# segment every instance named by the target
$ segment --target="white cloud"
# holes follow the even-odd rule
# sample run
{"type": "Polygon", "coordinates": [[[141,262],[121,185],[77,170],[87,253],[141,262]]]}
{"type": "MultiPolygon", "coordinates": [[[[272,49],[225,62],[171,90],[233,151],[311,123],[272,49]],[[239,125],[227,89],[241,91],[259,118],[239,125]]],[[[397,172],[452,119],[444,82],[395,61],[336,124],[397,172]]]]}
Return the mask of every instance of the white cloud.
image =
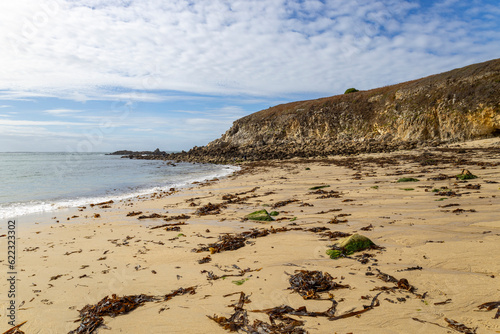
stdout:
{"type": "Polygon", "coordinates": [[[93,125],[90,123],[73,122],[51,121],[41,121],[19,120],[4,120],[0,119],[0,125],[26,126],[86,126],[93,125]]]}
{"type": "Polygon", "coordinates": [[[59,116],[63,116],[72,115],[76,113],[80,113],[84,111],[81,110],[67,109],[52,109],[48,110],[44,110],[43,112],[51,115],[59,116]]]}
{"type": "Polygon", "coordinates": [[[441,1],[428,10],[419,8],[418,2],[389,0],[368,1],[356,0],[321,1],[275,0],[192,1],[180,0],[109,1],[99,0],[74,1],[66,0],[18,0],[0,2],[0,35],[2,74],[0,81],[0,98],[9,99],[50,96],[83,101],[94,99],[125,100],[159,102],[168,99],[160,92],[169,90],[206,94],[270,96],[300,92],[321,94],[338,92],[351,85],[369,88],[413,78],[465,65],[472,61],[481,61],[497,57],[499,5],[484,6],[482,1],[459,6],[460,2],[441,1]],[[469,17],[452,14],[457,6],[468,8],[469,17]],[[136,93],[117,92],[115,87],[136,93]]]}

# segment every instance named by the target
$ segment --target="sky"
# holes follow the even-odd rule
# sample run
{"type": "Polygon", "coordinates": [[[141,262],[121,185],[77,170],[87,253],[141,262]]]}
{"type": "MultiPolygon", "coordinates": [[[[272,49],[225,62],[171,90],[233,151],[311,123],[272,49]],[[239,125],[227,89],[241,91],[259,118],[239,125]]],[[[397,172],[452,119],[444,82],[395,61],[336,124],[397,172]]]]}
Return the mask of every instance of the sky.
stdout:
{"type": "Polygon", "coordinates": [[[0,2],[0,152],[34,151],[83,152],[107,152],[124,149],[178,151],[204,145],[220,136],[239,118],[278,104],[341,94],[350,87],[364,90],[402,82],[500,57],[500,4],[497,0],[439,1],[351,0],[18,0],[0,2]]]}

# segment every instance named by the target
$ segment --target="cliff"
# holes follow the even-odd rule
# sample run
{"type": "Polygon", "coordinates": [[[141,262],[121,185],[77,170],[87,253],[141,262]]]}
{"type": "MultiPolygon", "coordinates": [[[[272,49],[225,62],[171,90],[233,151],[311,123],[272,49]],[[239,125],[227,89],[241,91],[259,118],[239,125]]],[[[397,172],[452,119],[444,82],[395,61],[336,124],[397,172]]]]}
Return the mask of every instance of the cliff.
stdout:
{"type": "Polygon", "coordinates": [[[284,104],[260,111],[235,121],[230,129],[218,139],[203,147],[196,147],[188,152],[167,157],[172,159],[197,160],[220,162],[236,159],[258,159],[302,157],[386,151],[403,148],[407,149],[422,145],[433,145],[443,142],[467,140],[500,135],[500,58],[416,80],[375,89],[311,100],[284,104]]]}

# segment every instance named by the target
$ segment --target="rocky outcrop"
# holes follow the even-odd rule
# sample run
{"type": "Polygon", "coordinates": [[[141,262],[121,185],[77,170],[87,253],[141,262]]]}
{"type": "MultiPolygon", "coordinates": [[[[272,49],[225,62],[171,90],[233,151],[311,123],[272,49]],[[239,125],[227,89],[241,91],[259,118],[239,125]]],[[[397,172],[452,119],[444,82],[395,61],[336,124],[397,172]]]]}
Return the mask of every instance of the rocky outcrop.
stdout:
{"type": "Polygon", "coordinates": [[[443,142],[458,141],[500,135],[500,59],[498,59],[407,82],[381,88],[313,100],[288,103],[260,111],[235,121],[230,129],[218,139],[203,147],[196,147],[187,152],[163,156],[164,159],[177,159],[193,161],[222,162],[247,159],[252,160],[262,159],[321,156],[336,154],[349,154],[361,152],[378,152],[412,148],[422,145],[436,145],[443,142]]]}

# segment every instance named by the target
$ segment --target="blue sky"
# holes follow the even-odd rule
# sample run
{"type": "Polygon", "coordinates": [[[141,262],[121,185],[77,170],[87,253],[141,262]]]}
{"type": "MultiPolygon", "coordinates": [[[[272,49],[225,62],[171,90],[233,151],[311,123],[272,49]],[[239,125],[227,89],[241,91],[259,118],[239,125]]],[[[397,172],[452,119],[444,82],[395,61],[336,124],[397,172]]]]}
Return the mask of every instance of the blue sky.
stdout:
{"type": "Polygon", "coordinates": [[[0,2],[0,151],[47,151],[96,152],[122,149],[145,150],[180,150],[203,145],[217,138],[229,128],[234,120],[277,104],[340,94],[347,88],[369,89],[401,82],[500,57],[500,5],[497,1],[475,0],[470,1],[318,0],[59,0],[18,0],[0,2]]]}

